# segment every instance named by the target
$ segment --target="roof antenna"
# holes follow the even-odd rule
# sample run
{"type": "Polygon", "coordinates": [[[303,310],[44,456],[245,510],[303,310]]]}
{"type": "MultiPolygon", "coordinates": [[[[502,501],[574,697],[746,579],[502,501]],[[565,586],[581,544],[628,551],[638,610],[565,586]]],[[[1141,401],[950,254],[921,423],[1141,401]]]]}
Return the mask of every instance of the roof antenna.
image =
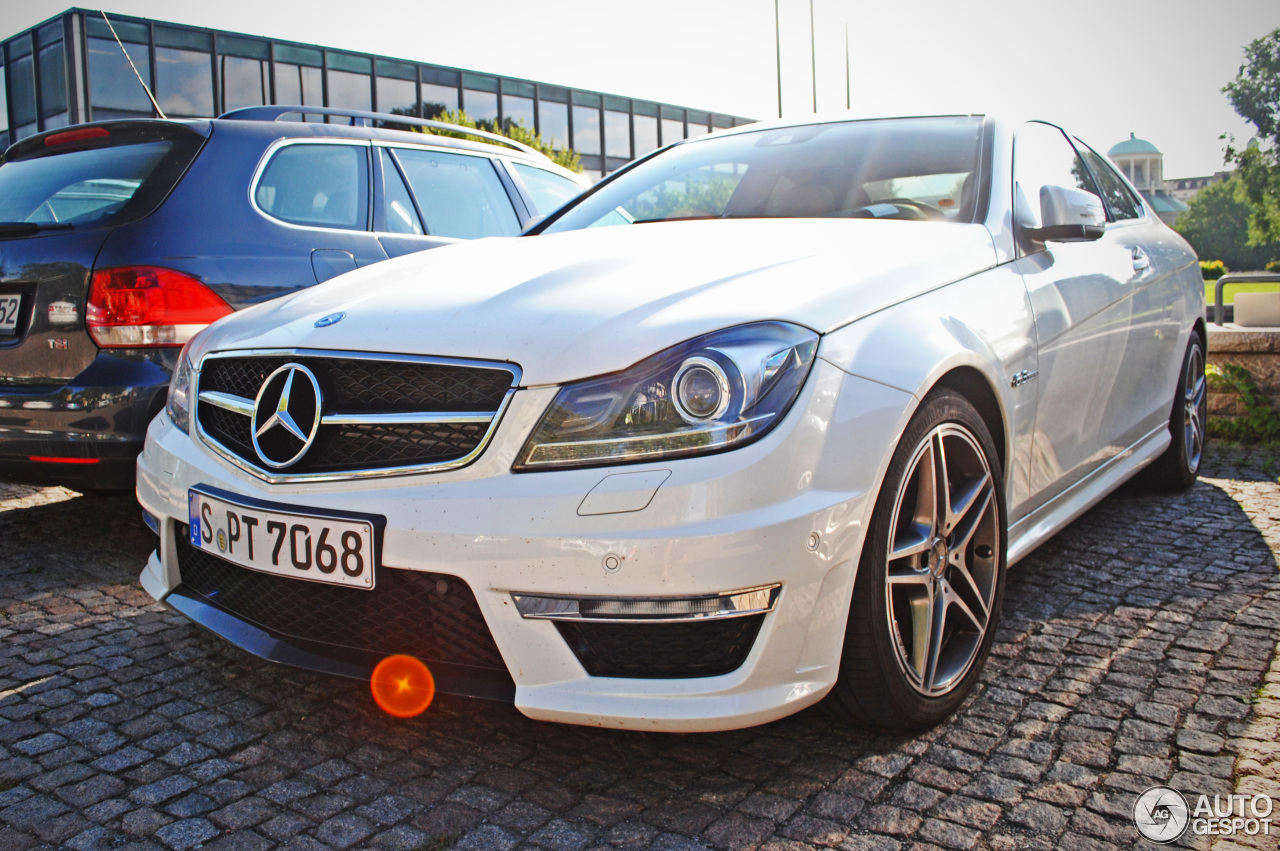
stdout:
{"type": "Polygon", "coordinates": [[[143,80],[137,68],[120,39],[109,19],[104,11],[99,11],[107,25],[139,82],[146,93],[155,110],[161,119],[168,119],[158,103],[151,90],[143,80]]]}

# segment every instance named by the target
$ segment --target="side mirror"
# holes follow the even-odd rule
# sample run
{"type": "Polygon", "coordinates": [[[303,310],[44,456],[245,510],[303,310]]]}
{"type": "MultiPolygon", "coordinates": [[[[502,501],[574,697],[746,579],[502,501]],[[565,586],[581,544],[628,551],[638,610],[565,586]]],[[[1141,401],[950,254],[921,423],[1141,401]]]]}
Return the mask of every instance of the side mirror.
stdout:
{"type": "Polygon", "coordinates": [[[1054,185],[1044,185],[1040,190],[1041,227],[1026,229],[1026,234],[1036,241],[1090,241],[1099,239],[1104,233],[1106,218],[1102,202],[1096,195],[1080,189],[1054,185]]]}

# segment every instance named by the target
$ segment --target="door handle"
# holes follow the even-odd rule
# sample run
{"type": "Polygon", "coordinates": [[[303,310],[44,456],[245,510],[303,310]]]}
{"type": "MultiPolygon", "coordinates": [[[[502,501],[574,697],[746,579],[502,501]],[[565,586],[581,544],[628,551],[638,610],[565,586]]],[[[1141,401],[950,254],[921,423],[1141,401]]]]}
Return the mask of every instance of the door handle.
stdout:
{"type": "Polygon", "coordinates": [[[1150,269],[1150,259],[1147,253],[1141,247],[1134,247],[1132,250],[1132,267],[1135,273],[1143,274],[1150,269]]]}

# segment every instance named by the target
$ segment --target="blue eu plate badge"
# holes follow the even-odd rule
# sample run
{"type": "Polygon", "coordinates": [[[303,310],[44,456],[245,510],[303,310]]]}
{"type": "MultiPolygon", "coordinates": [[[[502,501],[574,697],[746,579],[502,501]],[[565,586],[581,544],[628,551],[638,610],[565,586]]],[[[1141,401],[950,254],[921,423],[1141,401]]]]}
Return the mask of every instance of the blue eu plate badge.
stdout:
{"type": "Polygon", "coordinates": [[[201,539],[200,518],[200,505],[198,493],[189,490],[188,500],[189,506],[189,522],[190,542],[193,547],[199,548],[201,539]]]}

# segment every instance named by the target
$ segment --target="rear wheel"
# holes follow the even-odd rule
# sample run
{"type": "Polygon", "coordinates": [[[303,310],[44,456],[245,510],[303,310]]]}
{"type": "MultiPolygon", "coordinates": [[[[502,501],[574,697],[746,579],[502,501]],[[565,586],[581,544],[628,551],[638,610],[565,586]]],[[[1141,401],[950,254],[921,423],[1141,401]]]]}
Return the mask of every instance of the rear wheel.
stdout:
{"type": "Polygon", "coordinates": [[[1204,348],[1199,335],[1193,332],[1183,361],[1178,388],[1173,401],[1169,425],[1172,440],[1170,446],[1147,470],[1145,478],[1150,484],[1166,490],[1181,491],[1189,489],[1196,481],[1205,446],[1207,413],[1207,391],[1204,348]]]}
{"type": "Polygon", "coordinates": [[[876,505],[855,584],[840,673],[830,701],[838,713],[870,725],[894,729],[930,727],[950,715],[970,692],[988,655],[999,615],[1004,581],[1006,520],[1001,470],[994,444],[980,415],[965,398],[947,389],[929,395],[912,419],[894,455],[876,505]]]}

